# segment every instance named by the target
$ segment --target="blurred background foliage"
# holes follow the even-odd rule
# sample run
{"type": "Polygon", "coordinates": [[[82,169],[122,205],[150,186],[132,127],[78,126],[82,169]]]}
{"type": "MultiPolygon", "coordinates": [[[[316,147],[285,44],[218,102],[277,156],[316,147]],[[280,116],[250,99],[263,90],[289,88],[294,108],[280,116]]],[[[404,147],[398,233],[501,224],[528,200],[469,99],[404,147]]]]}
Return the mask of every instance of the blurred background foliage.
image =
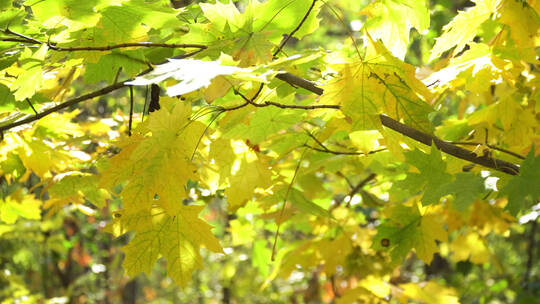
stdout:
{"type": "MultiPolygon", "coordinates": [[[[117,239],[102,231],[111,216],[107,210],[89,215],[74,206],[68,206],[53,214],[44,214],[41,220],[29,220],[21,218],[13,225],[0,224],[0,298],[3,303],[331,303],[338,301],[341,291],[339,284],[330,284],[335,280],[320,274],[320,265],[303,271],[292,270],[288,277],[276,275],[270,256],[275,224],[256,216],[260,210],[249,204],[233,216],[226,213],[222,197],[205,196],[194,187],[194,199],[203,200],[210,205],[202,216],[215,227],[213,231],[225,249],[226,255],[216,255],[203,252],[205,269],[194,273],[193,283],[181,289],[166,277],[164,262],[157,264],[149,276],[125,277],[121,268],[122,256],[119,248],[129,240],[126,235],[117,239]]],[[[454,263],[447,258],[448,249],[443,247],[429,267],[411,255],[399,270],[399,277],[405,282],[436,281],[458,290],[461,303],[538,303],[540,296],[540,246],[531,248],[531,239],[539,234],[534,217],[525,225],[512,223],[507,237],[490,233],[486,238],[491,250],[490,262],[478,265],[467,260],[454,263]]],[[[319,16],[322,21],[318,30],[301,41],[292,41],[285,49],[310,48],[339,49],[350,42],[347,38],[351,35],[360,38],[359,30],[366,18],[357,13],[370,2],[365,0],[327,0],[319,16]]],[[[429,31],[423,35],[413,32],[405,61],[416,66],[426,65],[430,49],[446,24],[460,11],[474,4],[469,1],[431,0],[430,5],[431,22],[429,31]]],[[[106,117],[118,121],[118,132],[125,132],[124,114],[130,104],[126,95],[111,94],[101,97],[97,103],[85,103],[80,121],[87,116],[106,117]]],[[[280,238],[289,242],[300,241],[305,237],[301,222],[288,221],[283,228],[280,238]]],[[[38,197],[42,191],[37,178],[29,178],[24,188],[38,197]]],[[[349,272],[365,256],[359,252],[347,257],[349,272]]],[[[456,114],[458,101],[451,98],[445,100],[447,114],[456,114]]],[[[203,1],[174,1],[176,6],[193,5],[203,1]]],[[[358,206],[355,211],[369,218],[370,209],[358,206]]],[[[120,203],[114,201],[110,203],[111,209],[117,209],[120,203]]],[[[248,1],[234,1],[240,9],[248,1]]],[[[74,82],[75,91],[82,90],[80,82],[74,82]]],[[[278,253],[282,256],[289,253],[285,250],[278,253]]]]}

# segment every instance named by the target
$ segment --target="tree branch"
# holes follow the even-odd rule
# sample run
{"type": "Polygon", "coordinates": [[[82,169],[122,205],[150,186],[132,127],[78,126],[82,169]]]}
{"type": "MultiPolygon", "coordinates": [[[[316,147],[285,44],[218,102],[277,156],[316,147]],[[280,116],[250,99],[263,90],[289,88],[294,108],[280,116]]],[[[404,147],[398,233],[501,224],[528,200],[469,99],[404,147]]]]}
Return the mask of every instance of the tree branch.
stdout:
{"type": "Polygon", "coordinates": [[[315,151],[332,154],[337,155],[360,155],[373,154],[379,152],[381,152],[387,150],[386,148],[382,148],[377,150],[370,151],[366,153],[362,152],[355,152],[337,151],[331,150],[327,148],[323,149],[304,144],[303,146],[311,149],[315,151]]]}
{"type": "MultiPolygon", "coordinates": [[[[440,139],[432,135],[423,132],[401,123],[383,114],[379,115],[382,125],[428,146],[431,146],[433,142],[440,150],[455,157],[466,160],[479,165],[512,175],[519,175],[519,166],[515,164],[487,156],[479,156],[469,150],[457,146],[449,142],[440,139]]],[[[323,95],[323,89],[315,86],[312,82],[293,75],[295,77],[276,77],[282,80],[289,83],[294,86],[300,86],[318,95],[323,95]],[[295,78],[294,82],[290,82],[287,80],[293,78],[295,78]]],[[[331,108],[338,109],[341,107],[332,105],[318,105],[319,108],[331,108]]],[[[287,75],[288,73],[279,75],[287,75]]],[[[321,152],[325,152],[323,149],[321,152]]]]}
{"type": "MultiPolygon", "coordinates": [[[[355,187],[351,189],[350,193],[348,195],[352,201],[353,196],[361,190],[365,185],[376,177],[376,175],[375,173],[371,173],[370,175],[358,183],[355,187]]],[[[345,198],[346,196],[335,202],[334,206],[335,207],[331,209],[334,209],[340,206],[345,198]]]]}
{"type": "Polygon", "coordinates": [[[122,88],[126,86],[123,82],[119,82],[94,92],[80,96],[48,109],[42,112],[35,115],[0,127],[0,133],[15,127],[35,121],[52,113],[57,112],[63,109],[89,99],[107,94],[118,89],[122,88]]]}
{"type": "Polygon", "coordinates": [[[15,35],[23,39],[13,38],[0,38],[0,41],[10,41],[26,43],[33,44],[46,44],[51,50],[58,51],[106,51],[119,48],[134,47],[151,47],[174,48],[193,48],[206,49],[207,47],[206,45],[196,44],[178,44],[156,43],[148,42],[126,43],[113,45],[101,46],[72,47],[58,47],[57,43],[51,42],[44,42],[28,36],[7,29],[3,31],[7,34],[15,35]]]}
{"type": "Polygon", "coordinates": [[[530,288],[529,283],[530,278],[531,270],[533,266],[534,255],[535,243],[535,236],[537,228],[538,223],[538,219],[537,218],[533,220],[531,224],[531,228],[528,241],[529,243],[528,249],[527,251],[528,257],[526,266],[526,270],[524,276],[524,289],[527,290],[530,288]]]}
{"type": "Polygon", "coordinates": [[[493,145],[487,144],[483,144],[475,142],[461,142],[457,141],[459,142],[449,142],[455,145],[464,145],[475,146],[484,145],[490,148],[491,149],[499,151],[513,156],[520,159],[524,160],[526,158],[525,157],[521,155],[516,153],[493,145]]]}
{"type": "MultiPolygon", "coordinates": [[[[41,113],[36,113],[35,116],[20,120],[6,125],[0,126],[0,138],[3,138],[3,132],[12,128],[28,123],[38,120],[43,117],[71,106],[84,101],[100,96],[104,95],[126,86],[128,86],[124,83],[132,79],[128,79],[114,84],[88,94],[74,98],[63,103],[48,109],[41,113]]],[[[196,51],[179,55],[172,58],[179,59],[190,57],[202,51],[202,49],[196,51]]],[[[154,67],[151,67],[139,73],[136,77],[144,75],[152,71],[154,67]]],[[[167,61],[160,63],[161,64],[167,62],[167,61]]]]}

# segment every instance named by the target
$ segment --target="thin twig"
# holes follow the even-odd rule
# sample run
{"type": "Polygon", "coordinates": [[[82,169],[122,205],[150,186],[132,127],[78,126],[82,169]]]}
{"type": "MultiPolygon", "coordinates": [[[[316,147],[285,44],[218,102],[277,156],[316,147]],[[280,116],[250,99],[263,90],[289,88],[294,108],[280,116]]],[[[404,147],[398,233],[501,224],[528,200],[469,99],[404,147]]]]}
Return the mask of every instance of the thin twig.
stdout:
{"type": "Polygon", "coordinates": [[[308,136],[312,138],[316,143],[326,151],[329,151],[329,149],[320,141],[310,132],[307,130],[305,130],[308,136]]]}
{"type": "Polygon", "coordinates": [[[371,173],[371,174],[361,181],[353,188],[351,190],[347,196],[343,196],[341,199],[337,200],[333,206],[332,205],[332,210],[340,206],[345,198],[345,197],[349,196],[352,201],[353,196],[361,190],[365,185],[376,177],[376,173],[371,173]]]}
{"type": "Polygon", "coordinates": [[[132,47],[151,47],[174,48],[193,48],[206,49],[207,47],[206,45],[196,44],[177,44],[157,43],[147,42],[125,43],[113,45],[101,46],[70,47],[58,47],[57,43],[51,42],[44,42],[28,36],[7,29],[3,31],[7,34],[15,35],[23,39],[19,39],[13,40],[13,38],[2,38],[1,41],[11,41],[28,43],[33,44],[45,44],[51,49],[55,51],[106,51],[114,49],[132,47]]]}
{"type": "Polygon", "coordinates": [[[363,155],[372,154],[384,151],[388,150],[386,149],[388,148],[383,148],[367,152],[368,153],[360,152],[354,152],[338,151],[327,149],[329,148],[322,149],[305,144],[304,146],[311,149],[319,152],[328,153],[336,155],[363,155]]]}
{"type": "MultiPolygon", "coordinates": [[[[48,109],[32,117],[29,117],[0,127],[0,135],[3,136],[3,132],[12,128],[25,124],[38,120],[48,115],[59,111],[63,109],[68,107],[93,98],[104,95],[126,86],[124,83],[132,79],[128,79],[121,82],[115,83],[114,84],[93,92],[74,98],[56,106],[48,109]]],[[[198,50],[193,52],[180,55],[175,58],[184,58],[192,56],[200,52],[202,50],[198,50]]],[[[151,72],[154,68],[149,68],[136,75],[135,77],[141,76],[151,72]]],[[[166,63],[166,61],[158,64],[166,63]]]]}
{"type": "Polygon", "coordinates": [[[68,107],[93,98],[104,95],[121,88],[125,86],[124,82],[119,82],[94,92],[80,96],[48,109],[31,117],[14,122],[0,127],[0,132],[22,125],[35,121],[50,114],[57,112],[63,109],[68,107]]]}
{"type": "Polygon", "coordinates": [[[528,242],[529,244],[527,252],[528,256],[526,267],[526,270],[524,276],[524,289],[527,290],[530,288],[529,283],[531,272],[533,265],[534,258],[535,242],[535,236],[537,228],[538,223],[538,219],[534,219],[531,224],[531,230],[529,236],[528,242]]]}
{"type": "Polygon", "coordinates": [[[484,145],[490,148],[491,149],[499,151],[513,156],[520,159],[524,160],[526,158],[525,157],[521,155],[516,153],[499,147],[489,144],[483,144],[475,142],[466,142],[452,141],[454,142],[449,142],[455,145],[464,145],[475,146],[484,145]]]}
{"type": "Polygon", "coordinates": [[[283,205],[280,212],[279,219],[279,223],[277,223],[277,227],[276,231],[273,245],[272,250],[271,260],[273,261],[275,260],[276,246],[278,238],[281,225],[281,220],[285,211],[289,193],[293,185],[299,171],[299,169],[306,153],[307,149],[304,149],[296,167],[293,176],[285,194],[283,205]]]}
{"type": "MultiPolygon", "coordinates": [[[[311,12],[317,0],[313,0],[312,4],[306,13],[303,18],[299,23],[296,28],[292,30],[280,45],[276,51],[274,52],[273,57],[277,57],[276,56],[282,49],[287,42],[301,27],[307,19],[311,12]]],[[[250,98],[250,102],[253,102],[260,94],[261,93],[265,83],[261,83],[256,93],[250,98]]]]}
{"type": "Polygon", "coordinates": [[[28,103],[36,115],[38,115],[38,113],[31,102],[30,99],[26,98],[27,103],[28,103]]]}
{"type": "Polygon", "coordinates": [[[133,95],[133,86],[129,86],[130,98],[130,110],[129,115],[128,132],[128,136],[131,136],[132,134],[131,129],[132,131],[132,127],[133,109],[134,104],[133,95]]]}
{"type": "Polygon", "coordinates": [[[289,40],[301,27],[305,22],[311,13],[317,1],[318,0],[313,0],[311,5],[301,21],[300,22],[295,29],[293,29],[290,33],[281,43],[278,47],[276,51],[274,52],[273,57],[277,57],[275,56],[280,53],[283,48],[289,40]]]}

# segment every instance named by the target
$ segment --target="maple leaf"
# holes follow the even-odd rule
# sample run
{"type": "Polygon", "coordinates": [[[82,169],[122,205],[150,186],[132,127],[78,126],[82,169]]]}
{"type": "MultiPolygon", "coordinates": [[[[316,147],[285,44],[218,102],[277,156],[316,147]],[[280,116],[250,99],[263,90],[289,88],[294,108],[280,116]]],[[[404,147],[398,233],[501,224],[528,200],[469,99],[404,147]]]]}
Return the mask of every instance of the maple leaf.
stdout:
{"type": "Polygon", "coordinates": [[[92,174],[79,172],[68,172],[56,175],[53,179],[54,183],[48,190],[51,199],[46,203],[44,207],[52,205],[56,205],[57,207],[71,203],[78,204],[84,204],[86,200],[98,207],[101,208],[105,206],[106,200],[110,198],[109,193],[103,189],[101,189],[97,186],[98,182],[98,177],[92,174]]]}
{"type": "Polygon", "coordinates": [[[203,268],[200,248],[204,247],[213,252],[224,253],[218,241],[211,232],[211,226],[199,219],[198,215],[205,206],[183,206],[177,203],[177,208],[169,215],[162,211],[155,210],[151,212],[141,211],[133,213],[125,211],[116,212],[112,223],[105,230],[117,236],[132,230],[136,231],[135,237],[122,249],[126,255],[123,264],[126,274],[134,276],[141,272],[149,273],[157,260],[161,255],[167,262],[167,273],[179,286],[185,286],[191,278],[193,271],[203,268]]]}
{"type": "Polygon", "coordinates": [[[408,173],[406,180],[396,182],[396,187],[406,189],[409,193],[413,194],[419,190],[425,189],[423,194],[422,201],[425,204],[433,204],[438,203],[440,198],[447,193],[447,188],[446,184],[450,182],[452,178],[452,176],[446,172],[446,164],[442,159],[441,152],[437,149],[435,145],[431,145],[431,152],[429,155],[417,149],[404,153],[408,163],[416,167],[419,171],[419,173],[408,173]]]}
{"type": "Polygon", "coordinates": [[[324,93],[319,102],[326,104],[338,104],[342,106],[342,112],[353,120],[352,130],[370,130],[380,128],[379,114],[383,113],[397,120],[403,120],[408,124],[422,130],[431,131],[432,127],[427,115],[434,110],[425,102],[424,98],[430,98],[430,94],[425,87],[415,76],[413,67],[392,56],[382,43],[371,41],[370,52],[377,54],[370,60],[335,65],[339,75],[324,86],[324,93]]]}
{"type": "Polygon", "coordinates": [[[42,45],[37,51],[33,52],[28,48],[25,48],[19,59],[20,68],[18,68],[14,74],[17,75],[17,79],[12,84],[11,90],[15,92],[14,96],[16,100],[23,100],[32,97],[42,85],[43,79],[42,63],[45,58],[48,48],[46,45],[42,45]]]}
{"type": "Polygon", "coordinates": [[[225,194],[229,203],[229,207],[232,211],[244,205],[247,201],[251,200],[254,195],[256,187],[266,189],[271,185],[271,177],[272,175],[267,163],[265,163],[263,159],[255,158],[250,159],[243,157],[238,160],[240,168],[230,177],[230,186],[225,190],[225,194]]]}
{"type": "Polygon", "coordinates": [[[382,40],[394,56],[403,60],[405,56],[409,42],[409,35],[410,29],[414,27],[419,32],[425,32],[429,27],[430,20],[427,1],[403,0],[379,0],[371,3],[359,12],[359,13],[370,17],[364,26],[364,28],[373,38],[382,40]]]}
{"type": "Polygon", "coordinates": [[[399,287],[403,290],[395,296],[402,302],[406,302],[410,299],[416,300],[422,303],[431,304],[460,304],[459,299],[456,291],[452,288],[448,288],[441,285],[439,283],[430,281],[425,283],[418,284],[412,283],[400,284],[399,287]]]}
{"type": "Polygon", "coordinates": [[[509,34],[513,41],[511,52],[506,51],[505,54],[531,62],[537,62],[535,51],[536,46],[538,45],[537,38],[540,34],[540,15],[529,5],[520,1],[514,0],[503,1],[502,7],[500,10],[500,22],[508,26],[510,30],[509,34]],[[511,53],[515,53],[515,55],[511,55],[511,53]]]}
{"type": "Polygon", "coordinates": [[[523,210],[526,205],[526,199],[529,198],[534,204],[540,197],[540,155],[535,156],[534,147],[533,147],[521,165],[519,174],[511,178],[505,186],[500,191],[500,196],[508,196],[508,204],[506,207],[513,216],[517,215],[519,211],[523,210]]]}
{"type": "Polygon", "coordinates": [[[454,194],[455,198],[453,204],[457,210],[462,211],[466,210],[476,199],[484,190],[484,179],[477,175],[472,173],[457,173],[455,176],[455,181],[452,182],[444,186],[445,190],[441,191],[444,193],[454,194]]]}
{"type": "Polygon", "coordinates": [[[454,53],[458,53],[464,48],[466,44],[472,41],[476,35],[480,25],[486,21],[492,13],[495,13],[500,2],[500,0],[474,0],[476,6],[464,11],[460,11],[456,17],[448,24],[443,27],[443,33],[436,41],[435,45],[432,49],[429,61],[433,60],[440,57],[442,53],[455,46],[456,46],[454,53]]]}
{"type": "Polygon", "coordinates": [[[489,249],[486,247],[485,242],[482,237],[476,233],[470,231],[460,235],[449,244],[450,248],[453,253],[453,258],[456,262],[461,261],[469,260],[473,263],[479,264],[488,263],[490,255],[489,249]]]}
{"type": "Polygon", "coordinates": [[[244,79],[256,80],[262,82],[268,82],[267,78],[276,72],[265,73],[261,75],[255,75],[251,69],[243,68],[227,65],[223,65],[220,60],[216,61],[206,61],[191,59],[168,59],[169,62],[156,66],[152,72],[136,78],[132,81],[126,82],[127,85],[145,86],[151,84],[158,83],[170,78],[177,79],[178,83],[167,88],[167,94],[170,96],[177,96],[192,92],[201,88],[207,87],[211,84],[211,80],[218,76],[229,75],[233,77],[235,76],[244,79]]]}
{"type": "Polygon", "coordinates": [[[159,198],[159,202],[166,211],[173,210],[178,201],[187,196],[185,186],[189,179],[196,180],[196,170],[191,160],[193,154],[205,127],[201,122],[190,120],[191,108],[189,104],[179,103],[172,99],[161,98],[162,109],[152,113],[145,124],[139,125],[134,131],[138,132],[139,136],[132,136],[127,146],[110,160],[111,166],[104,171],[100,182],[102,186],[110,188],[124,181],[128,182],[121,193],[124,199],[123,203],[125,208],[142,209],[147,209],[154,205],[156,194],[159,198]],[[143,138],[142,134],[147,134],[143,138]]]}
{"type": "MultiPolygon", "coordinates": [[[[293,30],[303,18],[312,4],[312,0],[291,0],[284,2],[280,0],[270,0],[261,4],[257,1],[250,1],[242,14],[233,2],[209,4],[204,3],[200,5],[205,17],[211,22],[207,24],[191,24],[189,33],[181,37],[181,41],[209,45],[208,49],[203,52],[216,58],[223,52],[232,55],[234,59],[240,61],[239,66],[244,67],[268,62],[272,60],[271,50],[281,41],[283,33],[287,33],[293,30]]],[[[317,14],[322,4],[317,2],[312,12],[304,21],[302,27],[295,32],[295,37],[300,38],[314,31],[318,26],[317,14]]]]}
{"type": "Polygon", "coordinates": [[[421,214],[419,206],[410,207],[402,205],[394,205],[387,210],[389,217],[387,221],[376,228],[378,232],[373,241],[373,248],[377,250],[388,250],[394,263],[399,263],[406,257],[410,250],[414,248],[419,258],[428,264],[432,261],[434,253],[438,251],[436,240],[447,241],[447,232],[443,228],[438,214],[428,213],[421,214]]]}

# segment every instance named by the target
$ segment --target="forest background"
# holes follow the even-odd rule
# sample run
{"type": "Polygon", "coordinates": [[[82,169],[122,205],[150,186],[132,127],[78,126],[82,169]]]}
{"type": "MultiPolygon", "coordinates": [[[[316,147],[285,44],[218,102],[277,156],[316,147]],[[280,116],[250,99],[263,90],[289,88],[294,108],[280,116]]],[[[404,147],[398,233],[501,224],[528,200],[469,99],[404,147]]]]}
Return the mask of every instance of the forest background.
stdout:
{"type": "Polygon", "coordinates": [[[4,303],[535,303],[540,297],[540,275],[537,219],[540,211],[540,102],[539,85],[540,0],[421,1],[405,0],[353,0],[183,1],[155,0],[0,0],[0,189],[0,300],[4,303]]]}

